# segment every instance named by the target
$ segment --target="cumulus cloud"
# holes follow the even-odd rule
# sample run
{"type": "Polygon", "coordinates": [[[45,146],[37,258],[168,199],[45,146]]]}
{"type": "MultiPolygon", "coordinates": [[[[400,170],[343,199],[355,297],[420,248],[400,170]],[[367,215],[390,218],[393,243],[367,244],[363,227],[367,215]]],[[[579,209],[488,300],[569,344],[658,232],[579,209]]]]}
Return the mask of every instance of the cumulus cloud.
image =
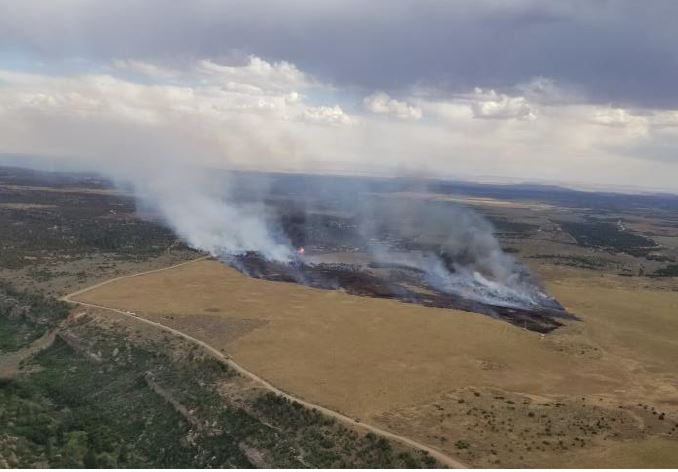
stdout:
{"type": "Polygon", "coordinates": [[[648,115],[640,115],[634,114],[623,108],[602,108],[595,111],[592,118],[593,122],[599,125],[616,128],[618,128],[620,133],[632,134],[640,137],[644,137],[648,136],[655,121],[655,117],[648,115]]]}
{"type": "Polygon", "coordinates": [[[294,64],[251,57],[230,62],[207,59],[172,66],[156,62],[116,62],[81,73],[28,72],[0,69],[0,153],[79,157],[97,170],[122,166],[153,169],[185,162],[198,166],[234,169],[388,174],[414,173],[422,175],[470,178],[481,175],[525,180],[529,178],[676,187],[678,110],[612,107],[571,100],[552,82],[542,80],[542,95],[562,97],[554,101],[517,86],[506,87],[506,92],[477,88],[451,95],[440,89],[402,91],[397,100],[382,92],[358,100],[349,92],[324,83],[294,64]]]}
{"type": "Polygon", "coordinates": [[[646,118],[634,116],[624,109],[620,108],[611,108],[607,109],[597,110],[593,118],[596,123],[607,126],[623,127],[635,122],[646,122],[646,118]]]}
{"type": "Polygon", "coordinates": [[[325,106],[315,107],[307,107],[304,111],[304,117],[309,121],[315,123],[322,123],[336,125],[350,125],[352,121],[350,117],[345,113],[339,105],[336,105],[332,107],[325,106]]]}
{"type": "Polygon", "coordinates": [[[418,107],[409,104],[392,98],[387,94],[383,92],[377,92],[365,98],[363,102],[366,109],[373,113],[393,116],[400,119],[407,120],[419,120],[422,116],[422,110],[418,107]]]}
{"type": "Polygon", "coordinates": [[[480,88],[475,88],[473,95],[470,97],[473,114],[475,118],[498,119],[510,119],[514,118],[521,119],[535,119],[535,114],[533,109],[524,97],[520,96],[511,96],[503,94],[499,94],[493,90],[484,90],[480,88]]]}
{"type": "Polygon", "coordinates": [[[284,62],[274,63],[251,57],[242,65],[229,65],[203,60],[171,73],[158,73],[162,68],[151,63],[113,62],[107,73],[51,75],[0,70],[0,122],[3,152],[79,156],[101,163],[120,158],[155,160],[178,158],[182,154],[203,164],[223,167],[296,169],[299,151],[312,139],[304,139],[304,128],[311,121],[315,126],[315,136],[322,136],[321,128],[351,124],[351,117],[336,103],[308,103],[304,92],[318,87],[293,65],[284,62]],[[131,68],[144,74],[146,80],[138,81],[127,76],[131,68]],[[124,139],[111,139],[116,134],[124,139]]]}
{"type": "Polygon", "coordinates": [[[305,86],[309,84],[309,79],[296,66],[285,61],[271,63],[255,56],[249,56],[246,64],[240,66],[224,65],[216,63],[210,60],[200,60],[197,65],[197,71],[205,76],[209,76],[213,79],[225,83],[245,83],[252,86],[263,86],[270,89],[284,90],[290,88],[305,86]]]}
{"type": "Polygon", "coordinates": [[[636,0],[617,0],[613,2],[582,0],[547,2],[536,0],[514,0],[506,3],[493,0],[459,0],[451,3],[434,0],[322,0],[255,0],[168,2],[164,0],[121,0],[97,3],[79,0],[0,0],[0,43],[5,48],[17,48],[35,55],[45,61],[77,56],[102,63],[121,58],[128,59],[229,57],[235,50],[241,57],[250,54],[270,60],[284,59],[336,86],[358,86],[365,90],[383,90],[392,95],[415,83],[444,86],[449,93],[462,93],[475,87],[496,88],[524,82],[541,75],[582,90],[592,102],[667,108],[678,108],[674,79],[678,74],[678,57],[675,53],[678,35],[674,20],[678,15],[678,3],[672,0],[653,0],[650,6],[636,0]]]}

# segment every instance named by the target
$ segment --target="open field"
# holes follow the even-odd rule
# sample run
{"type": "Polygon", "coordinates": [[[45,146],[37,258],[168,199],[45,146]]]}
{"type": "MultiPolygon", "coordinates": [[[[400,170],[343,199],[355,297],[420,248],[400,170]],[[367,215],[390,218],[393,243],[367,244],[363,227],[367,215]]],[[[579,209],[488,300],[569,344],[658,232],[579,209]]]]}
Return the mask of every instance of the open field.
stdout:
{"type": "MultiPolygon", "coordinates": [[[[630,436],[656,446],[658,438],[677,436],[673,426],[678,419],[678,377],[673,360],[678,358],[678,345],[671,334],[678,331],[678,292],[638,287],[636,282],[622,277],[578,277],[566,271],[561,279],[552,274],[548,286],[564,305],[584,319],[545,337],[471,313],[420,307],[392,301],[358,297],[289,284],[250,279],[216,261],[202,261],[167,271],[116,281],[80,295],[82,301],[129,310],[195,336],[231,355],[235,360],[282,389],[309,400],[431,443],[478,465],[492,465],[488,458],[496,457],[502,465],[544,465],[552,455],[569,455],[575,437],[585,441],[584,451],[575,455],[584,464],[596,464],[607,457],[598,451],[601,441],[615,441],[615,447],[624,449],[624,427],[610,419],[609,437],[601,438],[598,434],[583,438],[576,422],[559,432],[558,438],[569,448],[541,451],[529,441],[554,442],[546,438],[519,438],[506,442],[505,430],[494,443],[480,434],[488,429],[478,423],[441,427],[438,422],[417,421],[442,407],[451,417],[467,412],[470,400],[458,403],[460,392],[473,387],[482,397],[498,391],[528,399],[540,413],[544,403],[561,401],[584,421],[601,416],[613,418],[617,410],[641,404],[665,414],[662,420],[651,424],[658,414],[643,418],[632,412],[627,421],[643,423],[630,436]],[[440,404],[440,396],[451,395],[455,401],[445,407],[440,404]],[[460,449],[458,441],[469,441],[472,447],[460,449]],[[597,406],[589,411],[579,403],[584,396],[584,404],[597,406]],[[408,422],[397,420],[407,411],[408,422]]],[[[517,433],[532,417],[526,415],[511,419],[511,429],[517,433]]],[[[510,415],[498,415],[497,423],[507,422],[510,415]]]]}

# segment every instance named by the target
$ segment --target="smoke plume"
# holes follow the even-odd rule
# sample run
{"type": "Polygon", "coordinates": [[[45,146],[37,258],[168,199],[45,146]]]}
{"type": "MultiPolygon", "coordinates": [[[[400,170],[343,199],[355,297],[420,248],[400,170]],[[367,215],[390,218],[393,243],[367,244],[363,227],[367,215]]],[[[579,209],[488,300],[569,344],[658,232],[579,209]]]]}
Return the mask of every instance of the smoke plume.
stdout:
{"type": "MultiPolygon", "coordinates": [[[[534,274],[510,255],[504,252],[495,236],[492,224],[482,216],[469,208],[449,202],[431,200],[421,196],[432,196],[421,183],[414,185],[420,192],[401,194],[377,188],[364,182],[347,186],[345,178],[338,186],[325,185],[318,196],[312,191],[306,193],[306,199],[314,199],[305,229],[313,232],[340,233],[335,241],[331,236],[320,243],[326,247],[344,247],[339,251],[360,253],[351,263],[369,267],[392,267],[406,269],[423,274],[423,284],[431,289],[484,303],[498,306],[562,308],[554,299],[546,294],[534,274]],[[317,223],[318,208],[325,212],[343,215],[343,220],[317,223]]],[[[304,258],[314,261],[312,246],[304,258]]],[[[329,256],[320,256],[321,262],[333,262],[329,256]]],[[[313,235],[308,233],[303,239],[313,241],[313,235]]]]}
{"type": "Polygon", "coordinates": [[[133,191],[139,205],[158,214],[167,225],[185,242],[191,247],[208,253],[214,256],[234,255],[255,251],[270,260],[287,261],[292,257],[293,250],[280,231],[276,229],[275,218],[261,201],[238,202],[232,193],[233,186],[228,174],[223,172],[212,173],[207,169],[185,166],[180,163],[166,164],[150,172],[111,171],[117,184],[122,187],[133,191]]]}

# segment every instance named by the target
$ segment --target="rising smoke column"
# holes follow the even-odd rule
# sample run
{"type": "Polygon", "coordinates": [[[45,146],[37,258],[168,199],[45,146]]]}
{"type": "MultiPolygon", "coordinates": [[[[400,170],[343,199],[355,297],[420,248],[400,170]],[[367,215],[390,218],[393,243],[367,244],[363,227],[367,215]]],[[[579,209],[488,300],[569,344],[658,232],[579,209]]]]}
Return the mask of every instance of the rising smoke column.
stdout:
{"type": "Polygon", "coordinates": [[[170,162],[150,171],[138,166],[135,172],[117,170],[111,172],[120,186],[132,189],[139,205],[158,213],[165,223],[190,247],[204,251],[216,257],[237,255],[252,251],[270,260],[288,262],[294,253],[286,239],[277,228],[276,219],[261,202],[240,203],[231,195],[232,185],[226,173],[212,173],[207,169],[185,166],[175,162],[170,162]]]}
{"type": "Polygon", "coordinates": [[[560,305],[544,291],[535,275],[510,255],[504,252],[494,234],[494,227],[486,218],[469,208],[446,201],[423,201],[413,196],[402,198],[378,198],[370,203],[362,205],[359,217],[360,230],[368,244],[370,255],[376,262],[395,264],[415,269],[424,273],[428,284],[437,290],[493,305],[523,307],[538,306],[561,309],[560,305]]]}

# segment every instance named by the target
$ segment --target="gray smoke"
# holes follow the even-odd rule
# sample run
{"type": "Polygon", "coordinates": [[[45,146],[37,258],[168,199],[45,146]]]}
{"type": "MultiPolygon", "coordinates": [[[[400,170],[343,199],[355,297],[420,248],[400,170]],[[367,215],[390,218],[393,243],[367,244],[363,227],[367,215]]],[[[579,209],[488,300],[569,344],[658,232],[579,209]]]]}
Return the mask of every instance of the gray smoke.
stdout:
{"type": "MultiPolygon", "coordinates": [[[[412,195],[402,197],[375,189],[370,181],[309,177],[291,191],[297,206],[306,216],[337,212],[347,215],[353,226],[349,240],[361,248],[370,262],[393,264],[414,269],[424,274],[428,285],[436,290],[493,305],[524,307],[540,306],[557,307],[557,303],[544,292],[534,275],[515,259],[504,252],[494,235],[492,225],[482,216],[468,208],[448,202],[429,201],[412,195]]],[[[154,211],[188,245],[224,260],[251,252],[260,254],[265,259],[286,264],[301,261],[314,263],[298,253],[298,248],[290,242],[292,237],[280,223],[284,207],[269,201],[280,201],[280,195],[271,195],[271,178],[216,172],[181,159],[136,160],[128,158],[119,160],[118,167],[107,164],[97,166],[121,187],[134,193],[140,207],[154,211]]],[[[319,230],[308,222],[303,230],[310,235],[319,230]]],[[[338,227],[324,227],[324,233],[338,232],[338,227]]]]}
{"type": "Polygon", "coordinates": [[[235,255],[253,251],[270,260],[289,261],[294,253],[287,240],[276,230],[275,218],[261,201],[239,202],[233,195],[233,183],[227,174],[194,167],[181,166],[175,163],[166,164],[147,172],[141,167],[134,168],[135,172],[116,170],[110,172],[118,186],[132,190],[140,206],[155,212],[190,247],[207,252],[213,256],[235,255]]]}
{"type": "Polygon", "coordinates": [[[413,268],[426,274],[427,283],[437,290],[493,305],[524,307],[537,306],[555,306],[556,302],[542,289],[535,275],[513,257],[503,251],[494,234],[494,228],[488,220],[469,208],[447,202],[421,202],[410,198],[384,199],[369,207],[361,216],[361,230],[369,242],[369,252],[375,261],[413,268]]]}

